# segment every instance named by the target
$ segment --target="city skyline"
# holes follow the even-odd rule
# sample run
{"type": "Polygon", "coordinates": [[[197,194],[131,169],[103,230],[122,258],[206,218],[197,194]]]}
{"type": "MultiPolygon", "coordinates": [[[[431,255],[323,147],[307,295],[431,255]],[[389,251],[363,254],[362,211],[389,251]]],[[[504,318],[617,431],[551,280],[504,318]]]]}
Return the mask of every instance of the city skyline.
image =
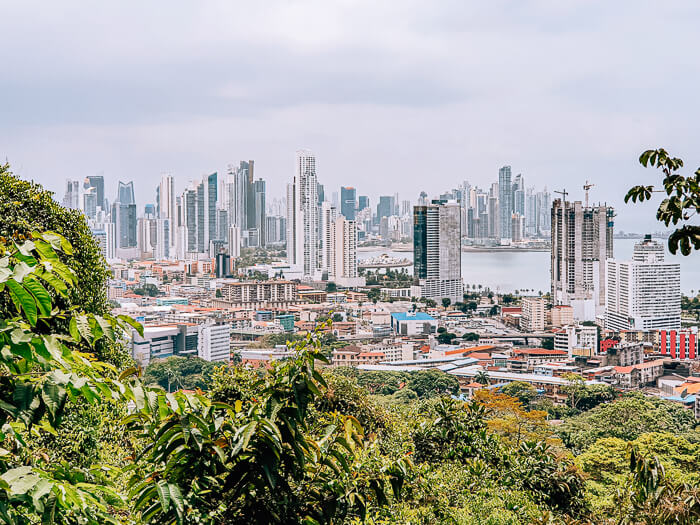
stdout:
{"type": "Polygon", "coordinates": [[[168,3],[100,8],[74,4],[42,6],[40,18],[31,3],[3,7],[10,41],[24,52],[0,51],[6,71],[0,103],[2,155],[22,178],[35,180],[60,194],[66,178],[80,179],[103,172],[108,181],[133,178],[139,198],[167,172],[184,182],[212,171],[223,173],[226,165],[237,158],[255,158],[271,197],[282,196],[294,150],[304,146],[315,151],[326,186],[375,187],[377,194],[391,194],[398,183],[412,196],[425,189],[426,171],[442,188],[464,178],[483,185],[501,165],[508,164],[538,187],[578,188],[588,179],[597,185],[590,197],[617,208],[619,229],[650,229],[654,222],[652,205],[635,207],[622,202],[627,187],[659,178],[639,168],[636,159],[643,149],[662,145],[692,166],[700,165],[700,155],[693,152],[698,130],[691,90],[700,76],[700,70],[689,54],[697,37],[691,22],[700,7],[690,2],[678,2],[659,13],[652,4],[537,3],[525,6],[448,4],[426,7],[411,5],[395,17],[395,6],[337,5],[300,2],[274,6],[214,4],[186,7],[168,3]],[[677,75],[673,83],[664,82],[647,71],[653,60],[660,60],[677,75]],[[157,24],[165,9],[169,14],[167,32],[157,24]],[[129,45],[122,44],[124,27],[131,33],[129,45]],[[659,22],[652,30],[646,22],[651,19],[659,22]],[[314,31],[297,29],[312,24],[314,31]]]}

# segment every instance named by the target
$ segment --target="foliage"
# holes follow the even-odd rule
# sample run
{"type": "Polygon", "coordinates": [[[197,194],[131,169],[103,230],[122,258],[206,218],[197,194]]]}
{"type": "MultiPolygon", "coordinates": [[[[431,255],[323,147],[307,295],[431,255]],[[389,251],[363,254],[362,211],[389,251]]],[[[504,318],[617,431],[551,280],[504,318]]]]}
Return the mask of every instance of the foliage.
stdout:
{"type": "MultiPolygon", "coordinates": [[[[106,296],[106,281],[108,273],[104,260],[81,212],[64,208],[54,202],[52,193],[43,189],[40,185],[18,179],[10,171],[9,164],[0,165],[0,236],[6,238],[15,238],[20,242],[34,231],[52,231],[63,236],[73,249],[64,256],[64,263],[81,277],[67,292],[64,296],[55,296],[56,305],[62,308],[78,306],[87,312],[101,315],[108,311],[106,296]]],[[[7,303],[3,302],[3,312],[7,303]]]]}
{"type": "Polygon", "coordinates": [[[480,384],[486,386],[488,385],[490,380],[489,376],[487,372],[483,370],[481,370],[475,375],[474,380],[475,382],[480,384]]]}
{"type": "Polygon", "coordinates": [[[453,341],[457,338],[456,334],[449,332],[444,332],[439,334],[438,333],[437,340],[439,344],[452,344],[453,341]]]}
{"type": "Polygon", "coordinates": [[[129,496],[145,521],[185,523],[319,523],[339,520],[348,515],[365,516],[369,505],[385,503],[390,494],[397,496],[410,463],[404,458],[390,464],[375,461],[376,450],[365,440],[362,428],[356,418],[334,413],[321,435],[312,435],[309,424],[310,409],[326,387],[326,381],[316,368],[316,362],[325,360],[318,341],[310,337],[298,344],[296,357],[282,363],[278,362],[262,378],[260,394],[245,406],[239,401],[231,405],[212,401],[200,394],[147,392],[139,404],[137,412],[128,418],[129,426],[153,444],[136,457],[129,496]]]}
{"type": "Polygon", "coordinates": [[[558,433],[565,445],[577,453],[582,452],[598,440],[605,437],[615,437],[628,441],[634,440],[644,433],[655,432],[668,432],[685,437],[694,441],[700,441],[700,436],[693,430],[697,424],[692,412],[675,403],[645,396],[640,393],[631,393],[614,402],[602,404],[586,412],[571,418],[558,427],[558,433]]]}
{"type": "Polygon", "coordinates": [[[565,374],[564,377],[568,380],[568,384],[561,386],[561,391],[567,394],[569,405],[572,410],[586,411],[602,403],[613,401],[617,396],[613,387],[609,385],[596,384],[592,385],[587,385],[581,376],[577,374],[565,374]]]}
{"type": "Polygon", "coordinates": [[[337,292],[337,286],[335,282],[329,281],[326,286],[326,291],[329,292],[337,292]]]}
{"type": "Polygon", "coordinates": [[[441,302],[443,306],[443,308],[447,309],[449,307],[451,303],[451,299],[449,298],[442,298],[441,302]]]}
{"type": "Polygon", "coordinates": [[[461,337],[466,341],[471,341],[478,342],[480,337],[479,334],[472,332],[467,332],[461,337]]]}
{"type": "Polygon", "coordinates": [[[158,359],[149,363],[144,372],[143,383],[149,385],[157,385],[170,392],[177,389],[183,389],[192,390],[197,389],[208,390],[211,384],[213,372],[217,365],[197,357],[185,357],[174,356],[164,359],[158,359]]]}
{"type": "MultiPolygon", "coordinates": [[[[693,176],[685,177],[675,173],[684,166],[682,159],[673,157],[663,148],[648,150],[642,153],[639,159],[640,164],[645,168],[649,166],[660,169],[663,174],[663,190],[667,196],[658,207],[656,217],[668,227],[671,224],[678,226],[669,237],[668,242],[669,251],[674,255],[679,249],[683,255],[689,255],[693,249],[700,250],[700,225],[692,225],[689,221],[700,212],[700,168],[696,170],[693,176]]],[[[625,197],[625,201],[640,202],[651,199],[653,192],[662,190],[655,190],[653,185],[638,185],[630,189],[625,197]]]]}
{"type": "Polygon", "coordinates": [[[533,386],[528,383],[518,381],[514,381],[499,388],[499,392],[510,397],[517,399],[522,405],[527,406],[537,397],[537,391],[533,386]]]}
{"type": "Polygon", "coordinates": [[[447,394],[456,395],[459,391],[459,382],[454,376],[436,369],[427,369],[425,370],[418,370],[410,372],[406,385],[410,389],[414,391],[422,399],[447,394]]]}
{"type": "MultiPolygon", "coordinates": [[[[28,445],[29,438],[42,432],[57,435],[68,405],[78,402],[90,404],[107,403],[130,393],[112,365],[99,362],[83,350],[84,346],[92,347],[103,338],[113,341],[123,333],[127,324],[140,330],[140,326],[129,319],[99,316],[76,309],[65,311],[54,307],[51,294],[67,298],[76,280],[75,272],[63,261],[71,255],[73,248],[65,238],[54,232],[32,232],[20,243],[0,240],[0,292],[10,305],[0,322],[0,505],[0,518],[7,523],[29,523],[39,517],[46,522],[74,520],[89,524],[115,522],[108,509],[108,501],[119,501],[118,495],[101,482],[107,469],[82,469],[75,457],[65,454],[72,463],[40,454],[36,455],[28,445]],[[57,318],[67,329],[65,333],[53,332],[57,318]]],[[[95,439],[87,435],[81,444],[90,448],[95,439]]]]}
{"type": "Polygon", "coordinates": [[[158,296],[160,292],[156,285],[149,283],[147,283],[142,286],[134,289],[133,291],[136,295],[154,297],[158,296]]]}

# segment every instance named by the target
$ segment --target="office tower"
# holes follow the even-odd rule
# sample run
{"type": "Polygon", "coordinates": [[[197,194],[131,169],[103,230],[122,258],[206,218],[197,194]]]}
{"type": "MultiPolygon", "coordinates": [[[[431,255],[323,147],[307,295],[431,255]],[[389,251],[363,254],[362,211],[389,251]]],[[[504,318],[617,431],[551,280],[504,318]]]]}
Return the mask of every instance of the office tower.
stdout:
{"type": "MultiPolygon", "coordinates": [[[[168,219],[172,227],[176,222],[176,199],[174,181],[174,177],[170,175],[165,174],[161,176],[160,184],[157,189],[156,216],[160,219],[168,219]]],[[[170,228],[168,243],[173,247],[175,244],[175,228],[170,228]]]]}
{"type": "Polygon", "coordinates": [[[597,316],[604,314],[606,294],[605,260],[613,257],[613,209],[605,205],[584,208],[580,201],[572,202],[556,199],[552,205],[551,216],[551,289],[553,305],[568,305],[574,307],[574,319],[594,321],[597,316]]]}
{"type": "Polygon", "coordinates": [[[513,211],[513,197],[511,185],[511,166],[503,166],[499,171],[498,196],[500,236],[501,244],[509,244],[512,238],[511,225],[511,218],[513,211]]]}
{"type": "Polygon", "coordinates": [[[487,237],[493,239],[497,239],[500,237],[499,220],[499,204],[497,196],[488,196],[488,227],[487,229],[488,233],[487,237]]]}
{"type": "Polygon", "coordinates": [[[218,174],[215,172],[205,177],[204,181],[205,195],[205,217],[204,240],[204,251],[208,249],[210,240],[217,240],[217,214],[218,188],[218,174]]]}
{"type": "Polygon", "coordinates": [[[321,206],[320,223],[321,255],[321,269],[329,272],[332,258],[332,253],[335,248],[332,238],[332,227],[337,217],[337,210],[328,202],[323,202],[321,206]]]}
{"type": "Polygon", "coordinates": [[[370,203],[369,198],[368,196],[359,196],[358,199],[358,206],[357,210],[358,212],[370,207],[370,203]]]}
{"type": "Polygon", "coordinates": [[[377,206],[377,219],[379,222],[382,217],[388,217],[394,215],[395,201],[394,196],[380,196],[378,205],[377,206]]]}
{"type": "Polygon", "coordinates": [[[156,205],[152,204],[146,204],[144,207],[144,215],[148,218],[155,218],[157,217],[156,212],[156,205]]]}
{"type": "MultiPolygon", "coordinates": [[[[325,197],[325,189],[323,184],[317,183],[317,187],[318,203],[319,207],[326,200],[325,197]]],[[[337,201],[337,194],[335,194],[335,198],[337,201]]]]}
{"type": "Polygon", "coordinates": [[[135,204],[133,181],[126,183],[119,181],[118,184],[117,202],[125,205],[130,204],[135,204]]]}
{"type": "Polygon", "coordinates": [[[285,217],[279,216],[272,216],[268,215],[266,218],[266,241],[268,245],[283,243],[286,239],[286,221],[285,217]]]}
{"type": "Polygon", "coordinates": [[[404,216],[410,216],[412,211],[412,207],[411,202],[410,200],[403,200],[401,204],[401,215],[404,216]]]}
{"type": "Polygon", "coordinates": [[[520,242],[524,239],[525,219],[523,216],[518,213],[513,213],[511,219],[511,226],[512,242],[520,242]]]}
{"type": "Polygon", "coordinates": [[[538,207],[539,203],[534,187],[531,187],[526,189],[525,198],[525,233],[526,237],[531,238],[535,237],[539,234],[540,226],[539,228],[540,212],[538,207]]]}
{"type": "Polygon", "coordinates": [[[338,285],[347,288],[361,286],[365,284],[364,278],[358,277],[357,248],[357,227],[355,221],[348,220],[342,215],[334,220],[329,226],[330,234],[330,243],[332,247],[329,251],[330,258],[329,263],[329,273],[328,280],[334,282],[338,285]]]}
{"type": "Polygon", "coordinates": [[[651,235],[646,235],[643,241],[635,244],[632,260],[626,261],[615,259],[608,259],[606,263],[607,297],[605,307],[605,328],[613,330],[680,330],[681,324],[680,263],[665,262],[663,245],[651,239],[651,235]]]}
{"type": "Polygon", "coordinates": [[[318,233],[319,215],[315,158],[311,151],[305,150],[300,150],[296,152],[295,174],[293,184],[288,185],[287,192],[287,256],[290,264],[300,267],[305,277],[312,277],[318,269],[319,240],[318,233]]]}
{"type": "Polygon", "coordinates": [[[153,257],[157,243],[157,226],[155,218],[139,218],[137,221],[137,244],[140,258],[144,259],[153,257]]]}
{"type": "Polygon", "coordinates": [[[93,187],[88,187],[83,194],[83,211],[86,217],[90,219],[95,219],[97,214],[98,199],[96,189],[93,187]]]}
{"type": "Polygon", "coordinates": [[[428,203],[427,198],[427,194],[425,191],[421,191],[419,195],[418,204],[420,206],[426,206],[428,203]]]}
{"type": "Polygon", "coordinates": [[[137,247],[137,221],[136,204],[123,204],[119,202],[115,202],[112,206],[112,221],[115,225],[117,242],[115,246],[119,249],[128,249],[137,247]]]}
{"type": "Polygon", "coordinates": [[[154,259],[161,260],[169,259],[171,256],[171,246],[170,242],[171,236],[171,223],[170,219],[160,218],[154,219],[154,222],[156,227],[155,244],[153,255],[154,259]]]}
{"type": "Polygon", "coordinates": [[[453,302],[462,301],[463,285],[461,273],[461,236],[460,205],[455,202],[434,201],[431,205],[414,207],[414,276],[417,285],[421,287],[421,296],[439,301],[443,298],[448,298],[453,302]]]}
{"type": "Polygon", "coordinates": [[[252,205],[254,220],[253,224],[249,225],[249,229],[256,229],[258,232],[258,246],[264,247],[266,243],[266,185],[264,180],[259,179],[253,183],[253,191],[254,197],[252,205]]]}
{"type": "Polygon", "coordinates": [[[356,189],[353,187],[341,187],[340,195],[341,201],[340,213],[347,219],[351,221],[354,221],[356,217],[356,189]]]}
{"type": "Polygon", "coordinates": [[[104,184],[104,178],[101,174],[97,176],[87,176],[84,180],[83,188],[86,190],[89,188],[94,188],[96,193],[96,205],[104,210],[106,209],[105,201],[104,184]]]}
{"type": "Polygon", "coordinates": [[[522,174],[517,174],[513,182],[512,187],[513,201],[512,199],[513,212],[525,217],[525,191],[524,180],[522,174]]]}
{"type": "Polygon", "coordinates": [[[241,238],[240,227],[233,225],[228,228],[228,248],[229,254],[232,258],[236,258],[240,257],[241,238]]]}
{"type": "Polygon", "coordinates": [[[339,194],[337,191],[333,191],[331,197],[331,205],[337,209],[339,208],[339,194]]]}
{"type": "Polygon", "coordinates": [[[539,229],[538,234],[543,235],[541,234],[548,233],[551,229],[551,197],[545,186],[542,192],[537,192],[537,199],[538,203],[537,205],[539,212],[539,221],[538,219],[539,229]]]}
{"type": "Polygon", "coordinates": [[[79,181],[75,180],[66,180],[66,189],[62,203],[65,208],[75,209],[79,209],[79,204],[80,188],[79,181]]]}
{"type": "Polygon", "coordinates": [[[230,261],[230,256],[223,251],[216,254],[215,259],[215,276],[218,278],[222,278],[227,276],[231,274],[230,261]]]}

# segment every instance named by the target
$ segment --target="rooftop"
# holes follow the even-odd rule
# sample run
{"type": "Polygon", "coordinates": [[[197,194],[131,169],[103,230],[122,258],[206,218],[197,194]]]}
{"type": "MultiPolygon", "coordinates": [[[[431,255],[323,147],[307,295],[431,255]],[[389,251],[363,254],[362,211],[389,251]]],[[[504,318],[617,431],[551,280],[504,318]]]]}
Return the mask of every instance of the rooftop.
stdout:
{"type": "Polygon", "coordinates": [[[397,321],[407,321],[411,320],[420,321],[436,321],[433,317],[423,312],[397,312],[390,315],[397,321]]]}

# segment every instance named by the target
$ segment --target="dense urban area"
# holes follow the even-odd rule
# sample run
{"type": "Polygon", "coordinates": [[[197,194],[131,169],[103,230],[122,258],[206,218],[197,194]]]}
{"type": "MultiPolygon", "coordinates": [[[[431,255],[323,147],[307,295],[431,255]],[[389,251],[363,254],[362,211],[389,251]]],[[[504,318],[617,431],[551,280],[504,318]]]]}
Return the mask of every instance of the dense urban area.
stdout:
{"type": "Polygon", "coordinates": [[[253,159],[201,177],[179,192],[175,177],[167,174],[139,207],[132,182],[111,183],[101,175],[68,181],[62,200],[0,167],[0,275],[1,341],[0,522],[27,523],[696,523],[700,516],[700,293],[681,294],[681,264],[668,258],[667,238],[639,233],[631,258],[615,257],[614,209],[591,201],[595,185],[583,180],[575,191],[537,191],[505,165],[487,190],[465,182],[436,195],[381,195],[375,205],[352,186],[331,190],[319,181],[313,152],[297,151],[284,198],[267,199],[266,181],[255,176],[253,159]],[[549,251],[550,289],[502,291],[484,284],[478,275],[463,275],[462,260],[481,252],[549,251]]]}

